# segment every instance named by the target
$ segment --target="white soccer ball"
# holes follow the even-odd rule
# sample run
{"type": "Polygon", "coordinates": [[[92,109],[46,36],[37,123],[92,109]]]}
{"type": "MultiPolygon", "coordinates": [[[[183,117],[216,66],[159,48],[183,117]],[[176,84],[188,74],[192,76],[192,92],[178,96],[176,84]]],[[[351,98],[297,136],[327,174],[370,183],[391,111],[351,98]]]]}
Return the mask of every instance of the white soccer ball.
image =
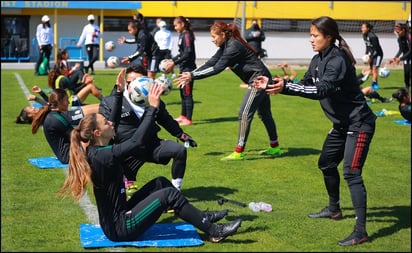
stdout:
{"type": "Polygon", "coordinates": [[[171,73],[166,71],[167,62],[171,59],[163,59],[159,64],[159,70],[163,73],[167,73],[165,74],[171,73]]]}
{"type": "Polygon", "coordinates": [[[370,56],[367,54],[366,54],[362,56],[362,59],[363,63],[367,64],[368,62],[369,64],[369,60],[370,56]]]}
{"type": "Polygon", "coordinates": [[[161,76],[156,79],[155,78],[155,82],[160,84],[165,87],[164,92],[163,90],[162,95],[168,95],[171,91],[173,87],[173,84],[171,79],[164,74],[161,75],[161,76]]]}
{"type": "Polygon", "coordinates": [[[113,41],[109,41],[105,43],[105,49],[110,52],[111,50],[112,52],[115,48],[116,47],[114,42],[113,41]]]}
{"type": "Polygon", "coordinates": [[[128,86],[128,91],[131,102],[139,106],[147,106],[148,104],[148,96],[147,98],[150,88],[150,86],[154,83],[153,79],[145,76],[141,77],[139,77],[132,81],[128,86]]]}
{"type": "Polygon", "coordinates": [[[385,67],[383,67],[379,69],[379,76],[383,78],[387,78],[390,74],[390,72],[389,68],[385,67]]]}
{"type": "Polygon", "coordinates": [[[116,56],[110,56],[107,60],[106,62],[108,67],[111,68],[115,68],[120,66],[120,59],[116,56]]]}

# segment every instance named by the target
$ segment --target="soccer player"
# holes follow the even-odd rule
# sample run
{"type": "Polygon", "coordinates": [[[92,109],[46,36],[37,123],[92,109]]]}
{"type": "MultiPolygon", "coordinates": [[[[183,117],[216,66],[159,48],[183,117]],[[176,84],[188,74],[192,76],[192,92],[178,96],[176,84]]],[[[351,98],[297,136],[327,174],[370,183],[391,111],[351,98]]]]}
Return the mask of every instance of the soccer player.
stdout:
{"type": "Polygon", "coordinates": [[[363,168],[375,130],[375,122],[377,117],[367,104],[357,80],[355,66],[356,62],[346,42],[339,33],[337,22],[330,17],[323,16],[312,20],[310,28],[310,41],[313,51],[318,52],[311,60],[308,70],[298,84],[278,78],[272,80],[265,76],[257,77],[254,86],[271,94],[279,93],[319,100],[322,110],[333,125],[329,131],[323,145],[322,151],[318,161],[318,167],[322,171],[329,202],[327,206],[317,213],[309,213],[309,218],[327,218],[337,220],[343,217],[340,205],[340,177],[337,166],[343,161],[343,176],[348,185],[356,217],[354,231],[348,236],[337,243],[342,246],[348,246],[360,244],[368,240],[368,235],[366,229],[367,201],[367,194],[362,175],[363,168]],[[339,45],[335,45],[336,40],[339,45]]]}
{"type": "Polygon", "coordinates": [[[201,66],[190,72],[182,72],[176,80],[179,87],[183,86],[194,80],[206,78],[217,74],[228,68],[240,78],[245,83],[249,84],[242,101],[238,116],[239,122],[238,139],[235,151],[228,156],[221,159],[224,160],[243,160],[245,155],[244,153],[249,134],[250,127],[256,111],[265,127],[269,138],[269,147],[260,153],[271,156],[280,155],[281,151],[278,140],[276,125],[271,112],[271,103],[269,95],[262,90],[258,90],[252,86],[254,80],[258,75],[263,75],[271,79],[272,77],[269,70],[258,57],[258,52],[245,41],[241,36],[236,24],[232,23],[227,23],[220,21],[216,21],[210,28],[210,33],[212,38],[212,42],[219,48],[213,57],[201,66]]]}
{"type": "MultiPolygon", "coordinates": [[[[173,184],[177,189],[181,188],[186,168],[187,156],[187,151],[185,147],[175,141],[159,138],[157,133],[161,130],[160,125],[172,135],[183,142],[189,141],[189,145],[196,147],[197,143],[187,134],[183,130],[168,112],[164,102],[161,99],[155,122],[151,130],[146,133],[147,137],[147,141],[144,145],[139,147],[140,151],[125,157],[122,161],[126,177],[128,181],[135,181],[137,172],[145,162],[149,162],[166,165],[173,159],[171,171],[173,184]]],[[[120,143],[130,139],[133,135],[137,128],[139,128],[147,108],[143,106],[139,106],[130,101],[128,86],[123,93],[121,116],[116,131],[116,136],[113,143],[120,143]]],[[[142,65],[134,64],[125,69],[126,77],[126,81],[128,84],[139,77],[146,76],[146,71],[142,65]]],[[[112,117],[115,99],[113,95],[104,98],[100,104],[99,112],[107,118],[112,117]]]]}
{"type": "Polygon", "coordinates": [[[369,54],[369,62],[370,68],[372,72],[372,83],[371,85],[374,90],[378,90],[379,89],[378,80],[378,69],[380,66],[382,62],[383,58],[383,51],[380,45],[379,40],[377,36],[374,32],[372,32],[373,27],[370,23],[366,22],[364,22],[361,26],[361,30],[364,42],[366,47],[365,54],[369,54]]]}
{"type": "MultiPolygon", "coordinates": [[[[195,35],[192,29],[190,21],[186,18],[182,16],[179,16],[174,19],[174,29],[179,33],[178,46],[179,53],[170,60],[166,69],[166,71],[172,71],[175,65],[179,65],[179,72],[181,73],[189,71],[193,71],[196,67],[195,35]]],[[[194,106],[193,93],[194,81],[192,80],[180,89],[181,107],[181,112],[179,117],[174,119],[179,122],[180,125],[192,125],[192,121],[194,106]]]]}
{"type": "MultiPolygon", "coordinates": [[[[227,215],[227,210],[216,212],[204,212],[193,206],[181,192],[174,187],[170,181],[163,177],[156,177],[144,185],[127,200],[123,179],[124,173],[121,161],[126,157],[139,151],[139,146],[144,145],[148,142],[151,130],[155,124],[155,120],[160,108],[160,96],[163,90],[159,84],[153,84],[150,89],[148,99],[150,104],[141,120],[141,127],[137,128],[131,137],[125,141],[114,145],[108,145],[115,136],[115,126],[118,122],[109,121],[101,114],[93,114],[86,116],[72,132],[71,137],[69,172],[65,182],[60,191],[61,194],[67,193],[72,195],[76,201],[81,198],[88,183],[92,185],[98,211],[100,225],[105,235],[112,241],[130,241],[135,240],[154,224],[165,211],[173,210],[176,216],[190,223],[208,235],[210,241],[216,243],[235,233],[241,225],[242,219],[237,219],[227,224],[213,224],[227,215]]],[[[114,110],[117,115],[113,119],[118,119],[121,112],[122,96],[124,83],[120,83],[115,95],[116,99],[114,110]]]]}

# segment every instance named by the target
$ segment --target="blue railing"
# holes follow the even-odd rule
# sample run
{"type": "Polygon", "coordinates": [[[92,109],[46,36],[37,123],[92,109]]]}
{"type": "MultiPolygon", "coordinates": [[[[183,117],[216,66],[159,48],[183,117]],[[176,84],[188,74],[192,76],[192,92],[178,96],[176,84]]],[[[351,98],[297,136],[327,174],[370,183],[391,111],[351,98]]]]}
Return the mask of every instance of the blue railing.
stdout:
{"type": "MultiPolygon", "coordinates": [[[[29,61],[33,58],[33,61],[37,60],[39,55],[39,49],[37,39],[33,38],[30,45],[29,40],[30,39],[17,37],[8,39],[4,38],[1,39],[1,61],[29,61]],[[31,55],[30,52],[30,47],[31,45],[31,55]]],[[[66,48],[70,55],[70,59],[81,60],[87,60],[88,58],[87,53],[84,46],[80,48],[77,47],[78,37],[61,37],[59,40],[59,48],[66,48]]],[[[51,59],[55,58],[52,49],[51,59]]]]}
{"type": "Polygon", "coordinates": [[[30,39],[26,38],[13,37],[9,39],[3,38],[1,40],[1,61],[29,61],[30,59],[29,44],[29,40],[30,39]]]}
{"type": "Polygon", "coordinates": [[[83,46],[80,48],[77,47],[78,37],[61,37],[59,41],[59,48],[63,48],[62,49],[66,48],[68,52],[70,57],[68,58],[72,59],[87,60],[88,58],[87,54],[85,50],[85,47],[83,46]]]}

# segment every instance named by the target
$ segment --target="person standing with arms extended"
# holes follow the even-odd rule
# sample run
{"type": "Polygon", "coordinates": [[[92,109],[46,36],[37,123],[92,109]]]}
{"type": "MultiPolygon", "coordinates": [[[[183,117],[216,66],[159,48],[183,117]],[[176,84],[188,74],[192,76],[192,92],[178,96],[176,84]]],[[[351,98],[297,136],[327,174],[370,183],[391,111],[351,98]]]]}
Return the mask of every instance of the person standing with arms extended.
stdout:
{"type": "MultiPolygon", "coordinates": [[[[178,44],[178,54],[174,57],[169,62],[166,69],[168,72],[172,71],[175,65],[179,65],[179,72],[181,73],[196,70],[196,63],[195,37],[189,20],[183,16],[179,16],[174,19],[174,29],[179,33],[178,44]]],[[[180,88],[181,108],[181,113],[179,117],[174,119],[179,122],[180,125],[192,125],[192,121],[194,106],[193,93],[194,81],[192,80],[180,88]]]]}
{"type": "Polygon", "coordinates": [[[54,37],[53,30],[50,24],[50,19],[47,15],[43,15],[41,19],[41,23],[37,27],[36,33],[36,37],[39,48],[39,57],[35,65],[35,75],[38,76],[39,74],[39,68],[45,57],[47,60],[47,72],[50,68],[50,58],[54,43],[54,37]]]}
{"type": "Polygon", "coordinates": [[[85,66],[85,72],[88,73],[89,69],[91,70],[91,74],[94,75],[95,74],[94,70],[94,66],[93,64],[98,60],[99,54],[99,39],[101,36],[101,32],[99,26],[98,26],[93,22],[95,22],[95,18],[93,14],[89,14],[91,15],[88,15],[87,19],[89,23],[85,25],[80,36],[79,40],[76,47],[81,48],[84,41],[88,57],[89,62],[88,66],[85,66]]]}
{"type": "Polygon", "coordinates": [[[265,39],[265,34],[263,30],[260,27],[256,19],[252,19],[252,24],[250,28],[246,30],[245,34],[245,38],[248,43],[254,48],[255,48],[258,53],[259,57],[261,58],[265,57],[265,54],[263,49],[262,48],[262,43],[265,39]]]}
{"type": "Polygon", "coordinates": [[[265,76],[272,80],[271,72],[258,57],[258,52],[253,48],[242,38],[239,30],[235,23],[227,23],[220,21],[216,21],[210,28],[212,42],[219,48],[213,57],[201,66],[193,71],[181,73],[177,79],[178,86],[184,86],[192,80],[201,79],[218,74],[227,68],[229,68],[245,83],[249,85],[244,96],[240,107],[238,116],[239,124],[237,144],[233,153],[221,160],[243,160],[245,155],[244,152],[248,138],[252,121],[256,110],[265,127],[269,138],[270,147],[260,153],[273,156],[282,154],[279,145],[277,131],[275,122],[271,112],[271,104],[270,97],[265,91],[254,88],[253,83],[254,79],[259,76],[265,76]]]}
{"type": "Polygon", "coordinates": [[[361,26],[361,30],[364,42],[366,46],[365,54],[369,55],[369,62],[370,68],[372,72],[372,83],[371,85],[374,90],[378,90],[379,89],[378,80],[378,69],[380,66],[382,62],[383,58],[383,51],[380,45],[379,39],[378,38],[374,32],[372,32],[373,27],[370,23],[366,22],[364,22],[361,26]]]}
{"type": "Polygon", "coordinates": [[[389,64],[394,64],[394,63],[398,64],[401,62],[403,63],[405,88],[410,92],[411,78],[411,36],[408,32],[407,29],[407,25],[405,24],[398,23],[395,27],[395,32],[398,37],[397,40],[399,48],[399,49],[394,58],[390,60],[389,59],[389,64]]]}
{"type": "Polygon", "coordinates": [[[153,36],[149,31],[143,22],[133,20],[128,23],[128,33],[135,37],[132,39],[127,39],[122,35],[118,40],[118,44],[136,44],[137,48],[131,55],[123,57],[120,63],[128,64],[134,61],[137,64],[143,65],[147,72],[147,76],[155,80],[156,73],[160,70],[158,69],[159,59],[159,47],[155,40],[153,36]]]}
{"type": "Polygon", "coordinates": [[[349,246],[363,243],[369,239],[366,229],[367,195],[362,175],[362,171],[375,130],[376,116],[368,105],[360,88],[357,80],[355,66],[356,62],[347,43],[340,35],[336,21],[330,17],[322,16],[312,21],[310,28],[310,42],[314,51],[319,53],[312,58],[308,70],[299,82],[295,83],[278,78],[271,80],[266,77],[258,77],[255,82],[255,87],[266,90],[267,94],[275,94],[279,93],[319,100],[322,109],[329,120],[333,123],[333,127],[329,131],[323,146],[318,162],[318,167],[322,172],[330,203],[318,213],[311,213],[307,216],[314,218],[328,218],[337,220],[343,217],[340,205],[340,179],[338,168],[339,163],[343,160],[343,175],[348,185],[355,213],[356,224],[352,233],[346,238],[337,243],[342,246],[349,246]],[[338,41],[338,46],[334,43],[338,41]]]}

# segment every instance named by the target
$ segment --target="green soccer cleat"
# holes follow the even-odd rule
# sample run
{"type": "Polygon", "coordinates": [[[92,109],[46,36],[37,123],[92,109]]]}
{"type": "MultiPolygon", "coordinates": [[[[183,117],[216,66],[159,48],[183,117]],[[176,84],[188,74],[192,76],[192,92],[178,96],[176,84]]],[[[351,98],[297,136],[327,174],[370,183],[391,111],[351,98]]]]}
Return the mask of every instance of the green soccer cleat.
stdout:
{"type": "Polygon", "coordinates": [[[271,147],[267,148],[267,149],[260,152],[261,155],[279,156],[282,154],[281,148],[279,147],[271,147]]]}
{"type": "Polygon", "coordinates": [[[238,152],[234,152],[229,155],[221,159],[223,161],[231,161],[240,160],[244,160],[244,156],[245,156],[243,152],[239,153],[238,152]]]}

